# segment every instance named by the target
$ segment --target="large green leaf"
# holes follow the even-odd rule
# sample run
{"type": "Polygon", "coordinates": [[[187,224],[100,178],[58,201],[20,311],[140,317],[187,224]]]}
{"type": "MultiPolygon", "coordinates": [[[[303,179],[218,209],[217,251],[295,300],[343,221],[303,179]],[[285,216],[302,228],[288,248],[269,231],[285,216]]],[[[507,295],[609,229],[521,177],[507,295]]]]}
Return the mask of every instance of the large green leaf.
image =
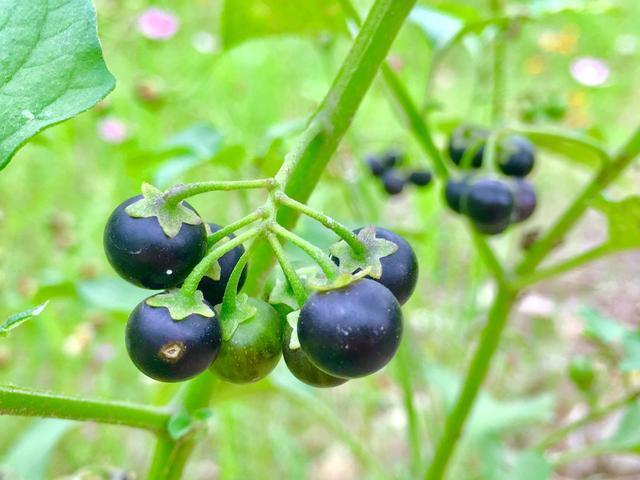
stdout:
{"type": "Polygon", "coordinates": [[[93,106],[114,88],[115,81],[105,65],[96,33],[95,13],[90,0],[0,0],[0,169],[4,168],[15,153],[27,140],[45,128],[65,120],[93,106]]]}
{"type": "Polygon", "coordinates": [[[609,229],[609,242],[613,248],[620,249],[626,249],[640,247],[640,196],[631,196],[619,201],[613,201],[602,198],[595,202],[594,206],[607,217],[609,229]]]}
{"type": "Polygon", "coordinates": [[[221,34],[224,46],[229,48],[248,40],[264,36],[272,35],[291,34],[316,36],[329,33],[346,32],[346,24],[343,10],[338,0],[224,0],[221,19],[221,34]]]}

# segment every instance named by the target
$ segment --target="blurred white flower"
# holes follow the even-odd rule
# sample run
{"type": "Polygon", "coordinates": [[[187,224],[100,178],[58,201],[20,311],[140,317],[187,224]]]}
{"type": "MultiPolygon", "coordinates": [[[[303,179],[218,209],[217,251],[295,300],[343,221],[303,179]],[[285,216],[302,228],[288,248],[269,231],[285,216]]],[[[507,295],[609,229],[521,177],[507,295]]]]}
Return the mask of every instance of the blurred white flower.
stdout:
{"type": "Polygon", "coordinates": [[[610,72],[609,66],[603,60],[591,57],[583,57],[576,60],[571,64],[570,71],[574,79],[579,83],[586,86],[594,87],[603,85],[608,80],[610,72]]]}
{"type": "Polygon", "coordinates": [[[217,49],[218,45],[217,40],[215,36],[208,32],[201,31],[194,34],[192,41],[193,48],[198,52],[204,54],[213,53],[217,49]]]}
{"type": "Polygon", "coordinates": [[[128,130],[125,123],[115,118],[109,117],[102,120],[98,125],[98,134],[101,139],[108,143],[119,144],[125,141],[128,137],[128,130]]]}
{"type": "Polygon", "coordinates": [[[179,21],[176,15],[166,10],[152,7],[146,10],[138,17],[137,24],[138,30],[147,38],[155,40],[165,40],[174,36],[178,30],[179,26],[179,21]]]}

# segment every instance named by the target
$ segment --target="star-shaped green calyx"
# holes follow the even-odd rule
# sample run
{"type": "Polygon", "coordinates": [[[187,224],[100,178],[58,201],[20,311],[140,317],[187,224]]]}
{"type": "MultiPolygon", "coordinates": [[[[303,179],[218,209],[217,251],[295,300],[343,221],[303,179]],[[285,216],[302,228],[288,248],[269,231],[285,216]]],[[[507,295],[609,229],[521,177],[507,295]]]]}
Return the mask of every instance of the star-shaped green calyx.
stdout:
{"type": "Polygon", "coordinates": [[[183,320],[192,314],[196,314],[210,318],[215,316],[214,312],[204,301],[203,293],[197,289],[193,297],[184,296],[179,289],[175,289],[159,294],[155,295],[147,299],[146,302],[149,306],[159,308],[163,307],[168,309],[170,315],[173,320],[178,321],[183,320]]]}
{"type": "Polygon", "coordinates": [[[287,314],[286,318],[289,325],[292,329],[292,332],[290,337],[289,346],[289,350],[295,350],[300,348],[300,343],[299,341],[297,327],[301,311],[300,310],[296,310],[287,314]]]}
{"type": "Polygon", "coordinates": [[[170,238],[174,238],[178,234],[183,223],[191,225],[198,225],[202,223],[201,218],[192,210],[187,207],[182,201],[177,203],[167,202],[162,191],[148,183],[142,183],[142,189],[143,198],[125,208],[125,210],[128,215],[135,218],[144,218],[157,217],[158,221],[166,236],[170,238]]]}
{"type": "Polygon", "coordinates": [[[353,274],[345,272],[341,273],[331,280],[329,280],[323,276],[316,277],[310,280],[308,284],[311,289],[322,292],[339,289],[347,286],[369,275],[370,277],[371,267],[368,267],[353,274]]]}
{"type": "Polygon", "coordinates": [[[343,240],[332,245],[329,250],[331,254],[339,260],[340,264],[340,271],[350,274],[359,270],[364,270],[370,267],[369,276],[375,279],[379,279],[382,274],[381,258],[391,255],[398,250],[398,246],[392,242],[375,236],[376,229],[373,225],[362,228],[358,234],[359,240],[363,243],[365,250],[363,255],[357,255],[351,247],[343,240]]]}
{"type": "Polygon", "coordinates": [[[214,307],[220,318],[223,332],[223,339],[226,341],[230,340],[240,324],[251,319],[256,315],[257,309],[249,303],[249,297],[245,294],[239,294],[236,299],[235,308],[227,310],[223,308],[224,304],[221,304],[214,307]]]}

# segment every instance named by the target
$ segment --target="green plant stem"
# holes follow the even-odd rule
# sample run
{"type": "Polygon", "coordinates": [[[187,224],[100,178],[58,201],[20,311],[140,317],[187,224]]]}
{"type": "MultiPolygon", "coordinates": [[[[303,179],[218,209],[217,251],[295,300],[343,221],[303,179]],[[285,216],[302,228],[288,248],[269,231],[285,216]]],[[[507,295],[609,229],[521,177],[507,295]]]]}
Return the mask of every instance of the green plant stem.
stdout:
{"type": "Polygon", "coordinates": [[[314,219],[329,229],[333,231],[348,244],[356,255],[364,255],[366,250],[365,246],[354,232],[339,222],[325,214],[310,207],[289,197],[286,194],[280,193],[275,195],[275,199],[278,204],[286,206],[295,210],[309,217],[314,219]]]}
{"type": "Polygon", "coordinates": [[[270,189],[276,186],[275,180],[271,178],[265,179],[248,180],[234,181],[207,181],[188,184],[180,184],[173,187],[165,192],[164,198],[167,203],[176,204],[183,200],[199,194],[215,191],[229,191],[245,189],[270,189]]]}
{"type": "Polygon", "coordinates": [[[434,480],[443,478],[447,465],[457,446],[465,423],[472,408],[480,388],[488,371],[493,355],[498,347],[501,336],[508,320],[510,310],[518,294],[504,286],[500,286],[496,295],[485,326],[470,362],[461,391],[445,422],[443,434],[438,443],[430,466],[425,475],[426,480],[434,480]]]}
{"type": "Polygon", "coordinates": [[[406,338],[400,348],[397,357],[396,363],[399,380],[403,396],[403,401],[407,418],[408,427],[407,431],[409,448],[411,453],[411,477],[416,479],[422,467],[422,446],[419,421],[418,416],[414,402],[414,393],[412,383],[412,369],[410,363],[411,356],[408,351],[408,346],[406,338]]]}
{"type": "Polygon", "coordinates": [[[256,245],[252,243],[242,255],[234,267],[225,288],[221,310],[222,317],[224,318],[226,314],[233,312],[236,308],[238,287],[242,273],[247,263],[253,252],[253,246],[256,245]]]}
{"type": "Polygon", "coordinates": [[[547,268],[537,270],[528,275],[519,278],[513,283],[516,287],[521,289],[548,279],[553,278],[568,272],[606,256],[616,250],[609,244],[602,244],[585,252],[547,268]]]}
{"type": "Polygon", "coordinates": [[[523,260],[515,269],[518,274],[525,275],[534,271],[552,250],[560,243],[589,207],[591,201],[602,191],[618,178],[640,152],[640,128],[638,128],[623,147],[620,152],[612,162],[603,166],[543,237],[532,246],[529,252],[523,260]]]}
{"type": "Polygon", "coordinates": [[[306,301],[307,295],[306,290],[302,281],[288,259],[281,244],[278,241],[274,233],[270,231],[266,235],[269,243],[283,271],[285,278],[291,287],[299,307],[302,307],[306,301]]]}
{"type": "Polygon", "coordinates": [[[498,284],[506,286],[508,281],[506,273],[502,265],[492,249],[484,237],[474,229],[473,225],[469,224],[469,229],[477,252],[498,284]]]}
{"type": "Polygon", "coordinates": [[[554,445],[565,438],[571,433],[580,429],[589,424],[599,420],[607,416],[617,410],[631,404],[640,398],[640,390],[636,390],[629,393],[623,397],[599,408],[594,409],[582,418],[572,422],[551,433],[537,444],[535,448],[539,450],[544,450],[554,445]]]}
{"type": "Polygon", "coordinates": [[[255,222],[260,219],[265,217],[265,212],[262,208],[257,210],[242,218],[222,228],[216,232],[208,236],[208,241],[209,247],[211,247],[227,236],[236,231],[255,222]]]}
{"type": "Polygon", "coordinates": [[[260,225],[249,230],[222,244],[216,247],[207,254],[196,266],[189,275],[181,288],[182,294],[187,297],[193,297],[202,278],[210,271],[213,266],[215,261],[227,253],[243,243],[263,233],[264,227],[260,225]]]}
{"type": "MultiPolygon", "coordinates": [[[[419,111],[412,100],[408,90],[386,61],[380,67],[383,80],[401,109],[404,119],[428,157],[430,158],[437,176],[441,178],[446,179],[449,173],[441,153],[435,144],[429,127],[422,117],[419,111]]],[[[361,26],[361,19],[357,11],[354,7],[350,0],[340,0],[343,9],[348,18],[353,21],[356,25],[361,26]]]]}
{"type": "Polygon", "coordinates": [[[627,453],[636,455],[636,453],[631,451],[627,448],[620,447],[620,446],[602,443],[600,444],[591,445],[578,449],[562,453],[552,460],[553,469],[556,469],[582,459],[605,455],[627,453]]]}
{"type": "Polygon", "coordinates": [[[338,267],[323,250],[302,238],[294,233],[287,230],[279,225],[274,223],[270,226],[270,230],[277,235],[297,246],[310,256],[319,266],[327,278],[327,279],[332,280],[338,273],[338,267]]]}
{"type": "MultiPolygon", "coordinates": [[[[177,480],[181,478],[185,466],[197,442],[199,432],[195,431],[177,440],[172,439],[166,431],[157,441],[151,465],[147,478],[151,480],[177,480]]],[[[197,410],[209,406],[215,379],[209,372],[205,372],[187,383],[178,393],[171,406],[172,410],[185,412],[189,414],[197,410]]]]}
{"type": "Polygon", "coordinates": [[[92,421],[101,423],[121,425],[144,429],[154,432],[160,432],[165,429],[170,416],[167,410],[149,406],[117,401],[78,398],[11,386],[2,386],[0,390],[0,415],[9,415],[52,418],[61,418],[80,421],[92,421]]]}
{"type": "MultiPolygon", "coordinates": [[[[374,79],[404,21],[415,4],[417,0],[376,0],[360,30],[331,88],[319,108],[315,113],[298,147],[288,158],[276,177],[289,197],[303,203],[307,202],[327,165],[336,150],[374,79]]],[[[268,242],[260,242],[255,258],[251,265],[246,288],[250,294],[258,295],[261,291],[273,262],[268,253],[270,249],[268,242]]],[[[300,213],[291,209],[284,209],[278,212],[277,222],[290,231],[295,225],[300,213]]]]}

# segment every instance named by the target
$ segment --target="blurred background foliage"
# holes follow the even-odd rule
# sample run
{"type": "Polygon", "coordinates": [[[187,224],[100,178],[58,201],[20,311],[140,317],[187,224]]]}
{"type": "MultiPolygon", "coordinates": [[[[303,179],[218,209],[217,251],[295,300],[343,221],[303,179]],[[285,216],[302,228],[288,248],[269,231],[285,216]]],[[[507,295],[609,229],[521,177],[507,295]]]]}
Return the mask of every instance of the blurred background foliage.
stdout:
{"type": "MultiPolygon", "coordinates": [[[[135,369],[124,350],[123,329],[130,308],[147,294],[116,278],[102,252],[102,228],[111,210],[148,180],[161,187],[184,181],[262,177],[274,173],[328,87],[350,44],[343,12],[338,0],[179,0],[151,2],[140,0],[96,0],[100,36],[108,66],[119,82],[114,92],[95,108],[36,137],[0,175],[0,319],[50,299],[47,310],[0,342],[0,382],[68,393],[164,404],[178,387],[151,382],[135,369]],[[152,7],[165,9],[176,23],[176,32],[155,40],[140,26],[140,16],[152,7]]],[[[270,378],[256,385],[239,387],[220,384],[214,396],[210,438],[202,444],[185,478],[309,478],[313,479],[414,478],[423,469],[442,424],[444,412],[453,401],[472,343],[484,320],[492,287],[460,221],[444,210],[439,185],[389,198],[361,162],[365,154],[395,147],[405,152],[406,166],[428,165],[379,81],[370,92],[310,203],[352,226],[374,223],[399,231],[411,241],[420,259],[421,277],[417,293],[405,308],[406,333],[401,354],[384,372],[330,391],[314,391],[297,382],[282,364],[270,378]]],[[[393,47],[389,61],[433,125],[440,145],[459,122],[489,123],[491,99],[491,42],[496,26],[509,23],[507,108],[510,124],[574,130],[614,148],[638,121],[640,58],[640,4],[634,0],[509,0],[505,15],[495,18],[485,0],[420,2],[393,47]],[[592,69],[579,70],[579,60],[593,60],[592,69]]],[[[637,385],[640,366],[638,254],[625,253],[530,291],[522,298],[450,476],[457,479],[630,478],[640,474],[640,461],[631,455],[574,461],[552,474],[549,462],[530,448],[556,426],[637,385]],[[576,381],[576,359],[593,371],[592,381],[576,381]]],[[[116,427],[1,417],[0,462],[9,478],[37,479],[123,471],[143,477],[153,441],[150,435],[116,427]]],[[[591,153],[541,137],[544,148],[533,180],[541,198],[541,206],[531,222],[494,242],[497,249],[512,263],[527,236],[548,224],[586,178],[594,163],[591,153]]],[[[621,424],[618,416],[559,445],[560,450],[593,444],[628,453],[640,448],[640,413],[631,408],[621,424]]],[[[262,201],[259,192],[212,193],[192,200],[204,219],[221,224],[237,219],[262,201]]],[[[559,254],[580,252],[605,236],[604,220],[593,212],[559,254]]],[[[334,239],[314,223],[302,220],[297,232],[324,248],[334,239]]],[[[640,173],[636,167],[609,192],[614,198],[634,190],[640,173]]],[[[293,248],[289,253],[301,267],[307,260],[293,248]]],[[[356,7],[364,13],[372,2],[361,0],[356,7]]]]}

